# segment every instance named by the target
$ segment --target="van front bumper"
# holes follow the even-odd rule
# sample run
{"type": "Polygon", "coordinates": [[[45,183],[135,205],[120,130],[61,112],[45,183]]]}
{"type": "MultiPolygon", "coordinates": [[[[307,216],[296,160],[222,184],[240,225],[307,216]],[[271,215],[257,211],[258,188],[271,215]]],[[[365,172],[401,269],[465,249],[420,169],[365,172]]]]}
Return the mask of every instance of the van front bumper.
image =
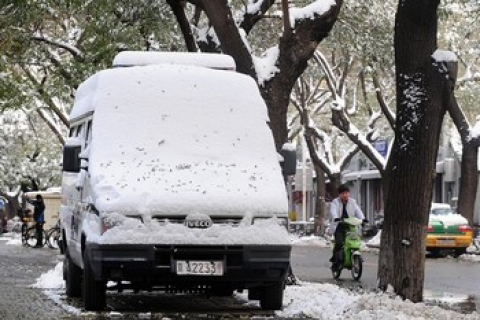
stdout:
{"type": "Polygon", "coordinates": [[[237,288],[247,288],[273,282],[285,280],[290,264],[291,245],[285,245],[213,245],[209,246],[205,245],[110,245],[88,244],[86,250],[96,279],[104,281],[127,281],[149,287],[168,285],[190,284],[195,285],[211,285],[223,283],[228,283],[237,288]],[[223,275],[219,276],[207,275],[177,275],[176,260],[183,261],[223,261],[223,275]]]}

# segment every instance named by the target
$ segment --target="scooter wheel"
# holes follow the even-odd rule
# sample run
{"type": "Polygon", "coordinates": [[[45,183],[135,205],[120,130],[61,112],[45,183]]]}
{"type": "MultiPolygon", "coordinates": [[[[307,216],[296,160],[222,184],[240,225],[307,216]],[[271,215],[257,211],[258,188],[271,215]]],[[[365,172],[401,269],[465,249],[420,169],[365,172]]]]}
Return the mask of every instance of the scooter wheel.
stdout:
{"type": "Polygon", "coordinates": [[[361,256],[357,255],[353,255],[352,260],[352,265],[351,272],[353,279],[357,281],[361,279],[363,268],[363,264],[361,256]]]}

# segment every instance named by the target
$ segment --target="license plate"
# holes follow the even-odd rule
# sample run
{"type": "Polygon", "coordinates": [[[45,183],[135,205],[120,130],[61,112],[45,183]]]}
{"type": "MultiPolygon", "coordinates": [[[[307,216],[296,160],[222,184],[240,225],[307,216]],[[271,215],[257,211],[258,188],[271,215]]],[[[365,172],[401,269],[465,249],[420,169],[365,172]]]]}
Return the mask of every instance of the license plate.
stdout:
{"type": "Polygon", "coordinates": [[[445,239],[439,239],[438,238],[437,243],[443,245],[448,245],[452,246],[455,245],[455,240],[445,239]]]}
{"type": "Polygon", "coordinates": [[[223,261],[194,261],[176,260],[176,273],[179,275],[194,275],[215,276],[222,276],[224,272],[223,267],[223,261]]]}

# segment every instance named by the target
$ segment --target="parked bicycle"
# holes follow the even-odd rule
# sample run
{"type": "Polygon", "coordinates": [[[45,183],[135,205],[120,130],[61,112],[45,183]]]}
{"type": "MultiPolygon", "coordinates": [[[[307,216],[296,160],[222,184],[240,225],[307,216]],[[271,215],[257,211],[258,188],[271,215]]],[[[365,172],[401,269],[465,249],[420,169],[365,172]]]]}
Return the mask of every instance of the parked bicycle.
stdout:
{"type": "Polygon", "coordinates": [[[21,234],[22,243],[25,247],[27,244],[27,231],[29,228],[29,226],[31,210],[27,209],[24,213],[22,209],[18,209],[18,218],[14,223],[13,228],[12,226],[11,232],[19,234],[21,234]]]}
{"type": "MultiPolygon", "coordinates": [[[[35,225],[31,227],[30,227],[26,230],[25,237],[25,242],[28,247],[33,247],[37,246],[37,229],[35,225]]],[[[43,246],[47,243],[47,239],[45,230],[41,230],[42,234],[43,232],[42,239],[42,243],[38,245],[43,246]]],[[[23,241],[23,235],[22,237],[22,243],[23,241]]]]}
{"type": "Polygon", "coordinates": [[[60,225],[59,220],[55,225],[55,226],[51,228],[46,231],[46,242],[49,248],[54,249],[59,249],[60,229],[60,225]]]}

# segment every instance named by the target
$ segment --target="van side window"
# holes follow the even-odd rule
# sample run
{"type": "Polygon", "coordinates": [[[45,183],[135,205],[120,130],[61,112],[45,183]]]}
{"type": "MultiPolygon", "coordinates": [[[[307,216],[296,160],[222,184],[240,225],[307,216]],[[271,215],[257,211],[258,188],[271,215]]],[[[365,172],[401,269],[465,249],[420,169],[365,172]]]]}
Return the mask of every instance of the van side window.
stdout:
{"type": "Polygon", "coordinates": [[[87,124],[87,126],[85,138],[85,148],[87,148],[87,147],[91,141],[92,124],[92,120],[89,120],[87,124]]]}
{"type": "Polygon", "coordinates": [[[79,127],[78,125],[75,133],[75,137],[80,137],[81,139],[81,134],[83,126],[83,124],[80,124],[79,127]]]}
{"type": "Polygon", "coordinates": [[[74,137],[74,133],[76,132],[76,127],[71,127],[69,133],[69,137],[74,137]]]}

